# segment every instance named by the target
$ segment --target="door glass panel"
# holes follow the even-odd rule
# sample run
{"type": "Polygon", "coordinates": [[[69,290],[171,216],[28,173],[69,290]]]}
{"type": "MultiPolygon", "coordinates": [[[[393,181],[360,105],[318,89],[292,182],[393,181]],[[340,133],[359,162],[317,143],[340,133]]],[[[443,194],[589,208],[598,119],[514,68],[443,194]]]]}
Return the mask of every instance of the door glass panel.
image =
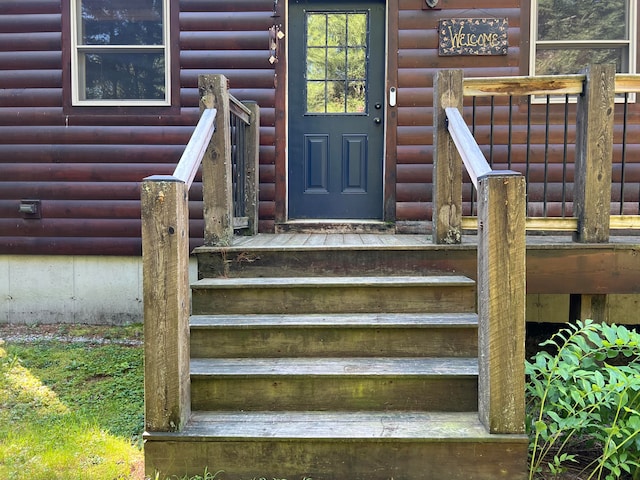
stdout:
{"type": "Polygon", "coordinates": [[[306,73],[306,113],[311,114],[362,114],[366,113],[368,38],[368,12],[343,13],[323,12],[306,12],[306,38],[305,51],[306,73]]]}

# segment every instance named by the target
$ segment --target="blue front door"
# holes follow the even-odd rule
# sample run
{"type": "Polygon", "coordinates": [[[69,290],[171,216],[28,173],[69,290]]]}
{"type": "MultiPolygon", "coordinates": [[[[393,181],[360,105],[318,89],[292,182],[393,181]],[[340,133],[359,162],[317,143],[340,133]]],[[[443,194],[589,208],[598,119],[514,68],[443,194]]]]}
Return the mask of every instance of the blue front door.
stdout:
{"type": "Polygon", "coordinates": [[[289,219],[382,219],[383,205],[383,143],[384,135],[385,1],[289,0],[289,154],[289,186],[289,219]]]}

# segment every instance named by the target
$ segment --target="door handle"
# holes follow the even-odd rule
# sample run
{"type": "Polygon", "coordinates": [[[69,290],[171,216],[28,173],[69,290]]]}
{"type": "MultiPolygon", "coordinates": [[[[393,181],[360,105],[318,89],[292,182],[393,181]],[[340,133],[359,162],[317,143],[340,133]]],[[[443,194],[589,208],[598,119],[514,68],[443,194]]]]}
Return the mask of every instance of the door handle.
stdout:
{"type": "Polygon", "coordinates": [[[381,118],[379,117],[375,117],[374,120],[373,120],[375,124],[381,124],[382,122],[381,118]]]}

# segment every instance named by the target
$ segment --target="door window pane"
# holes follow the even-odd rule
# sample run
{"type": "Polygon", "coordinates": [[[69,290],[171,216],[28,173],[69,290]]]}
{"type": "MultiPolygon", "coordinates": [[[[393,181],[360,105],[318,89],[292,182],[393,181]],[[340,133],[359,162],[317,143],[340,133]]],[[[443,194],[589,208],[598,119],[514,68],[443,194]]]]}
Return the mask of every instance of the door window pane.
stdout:
{"type": "Polygon", "coordinates": [[[306,17],[306,59],[306,113],[329,113],[333,114],[344,113],[366,113],[368,37],[368,12],[343,13],[325,12],[307,12],[306,17]]]}

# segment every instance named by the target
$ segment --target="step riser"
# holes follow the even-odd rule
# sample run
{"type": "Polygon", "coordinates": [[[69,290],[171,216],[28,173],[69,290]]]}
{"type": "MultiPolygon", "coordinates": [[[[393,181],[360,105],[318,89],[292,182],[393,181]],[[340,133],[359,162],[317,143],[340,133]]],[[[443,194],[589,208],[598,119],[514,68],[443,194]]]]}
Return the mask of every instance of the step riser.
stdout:
{"type": "Polygon", "coordinates": [[[445,256],[442,251],[435,249],[369,250],[355,249],[333,250],[300,250],[285,251],[233,251],[222,253],[197,252],[199,278],[232,277],[260,277],[297,276],[301,277],[335,275],[375,276],[380,275],[418,275],[439,274],[452,271],[451,258],[455,259],[457,271],[475,275],[477,267],[476,253],[474,249],[451,251],[445,256]]]}
{"type": "Polygon", "coordinates": [[[193,289],[192,294],[192,307],[194,315],[217,314],[250,314],[254,313],[271,314],[315,313],[422,313],[471,312],[475,311],[475,288],[463,286],[414,286],[372,287],[355,285],[346,287],[324,287],[262,288],[254,289],[249,287],[230,289],[193,289]]]}
{"type": "Polygon", "coordinates": [[[210,329],[191,329],[191,357],[196,358],[224,358],[259,357],[263,358],[286,357],[346,357],[351,356],[426,357],[431,356],[454,357],[477,357],[477,328],[374,328],[274,328],[265,329],[255,328],[231,329],[220,328],[210,329]]]}
{"type": "Polygon", "coordinates": [[[333,442],[275,441],[266,439],[253,441],[200,441],[165,442],[147,441],[145,448],[145,473],[152,478],[156,471],[162,472],[160,478],[173,475],[180,479],[185,475],[202,475],[205,465],[212,474],[221,469],[220,480],[262,478],[276,478],[299,479],[307,477],[316,480],[388,480],[393,479],[432,480],[494,480],[501,478],[512,480],[522,480],[527,478],[527,443],[520,441],[496,443],[489,441],[480,442],[394,441],[383,440],[369,441],[337,441],[333,442]]]}
{"type": "Polygon", "coordinates": [[[350,376],[346,378],[328,377],[297,377],[289,378],[274,376],[254,378],[215,378],[191,377],[192,410],[258,411],[263,410],[274,411],[335,410],[339,411],[354,410],[382,410],[477,411],[477,377],[448,378],[415,376],[409,377],[385,377],[379,378],[350,376]]]}

